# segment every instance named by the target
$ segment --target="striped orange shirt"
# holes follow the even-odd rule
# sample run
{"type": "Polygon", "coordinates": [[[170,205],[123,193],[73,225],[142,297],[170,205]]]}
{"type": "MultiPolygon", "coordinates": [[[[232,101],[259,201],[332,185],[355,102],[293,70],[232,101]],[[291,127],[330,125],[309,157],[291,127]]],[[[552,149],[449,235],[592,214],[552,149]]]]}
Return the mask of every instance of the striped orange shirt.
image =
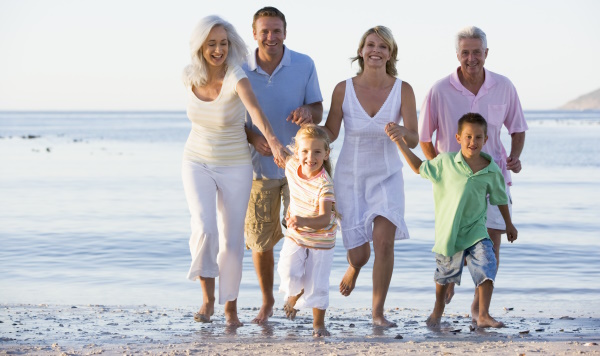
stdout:
{"type": "MultiPolygon", "coordinates": [[[[287,161],[285,172],[288,182],[290,194],[290,202],[288,210],[288,214],[304,217],[314,217],[319,215],[319,207],[322,202],[329,201],[335,203],[333,180],[323,168],[320,173],[311,179],[304,179],[299,176],[298,171],[300,168],[300,164],[298,160],[292,158],[287,161]]],[[[332,249],[335,245],[335,241],[338,224],[335,214],[332,210],[329,224],[325,228],[316,230],[308,228],[288,229],[286,235],[300,246],[309,248],[320,249],[332,249]]]]}

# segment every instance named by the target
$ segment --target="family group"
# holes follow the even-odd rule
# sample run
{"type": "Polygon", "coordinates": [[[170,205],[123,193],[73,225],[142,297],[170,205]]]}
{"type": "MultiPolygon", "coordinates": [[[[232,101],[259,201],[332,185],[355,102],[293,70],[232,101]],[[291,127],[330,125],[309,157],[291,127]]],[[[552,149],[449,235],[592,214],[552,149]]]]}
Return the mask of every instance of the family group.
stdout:
{"type": "Polygon", "coordinates": [[[245,43],[231,24],[216,15],[203,18],[193,32],[190,40],[191,60],[183,76],[188,95],[187,114],[193,125],[184,150],[182,173],[185,193],[191,215],[192,232],[189,242],[192,260],[187,278],[201,281],[202,305],[193,319],[209,323],[214,312],[216,280],[218,276],[218,303],[223,304],[227,326],[241,326],[236,307],[241,280],[244,249],[250,249],[262,294],[262,305],[253,323],[263,324],[273,315],[275,261],[273,248],[284,237],[277,266],[286,317],[293,319],[299,308],[313,308],[313,336],[328,336],[324,316],[329,303],[329,279],[338,225],[347,253],[348,268],[339,285],[340,294],[350,296],[362,267],[374,251],[372,314],[372,325],[383,327],[397,326],[384,316],[384,305],[393,273],[395,241],[410,238],[404,218],[405,206],[401,151],[412,170],[432,182],[435,207],[436,303],[426,325],[439,328],[444,308],[454,295],[454,284],[460,284],[463,265],[467,265],[476,287],[470,314],[478,327],[503,327],[502,323],[490,316],[489,307],[498,266],[502,233],[512,242],[518,233],[511,221],[511,172],[519,173],[527,126],[516,90],[507,78],[483,68],[488,54],[486,34],[478,27],[466,27],[456,35],[456,54],[461,66],[430,88],[417,118],[415,98],[411,85],[397,78],[397,45],[388,27],[375,26],[362,35],[354,58],[360,68],[356,76],[336,84],[326,122],[320,127],[324,109],[314,60],[285,46],[287,20],[282,12],[273,7],[264,7],[254,14],[252,28],[258,49],[248,55],[245,43]],[[344,123],[343,145],[333,174],[330,145],[337,139],[344,123]],[[504,125],[512,140],[507,154],[499,136],[504,125]],[[423,161],[410,150],[420,144],[427,161],[423,161]]]}

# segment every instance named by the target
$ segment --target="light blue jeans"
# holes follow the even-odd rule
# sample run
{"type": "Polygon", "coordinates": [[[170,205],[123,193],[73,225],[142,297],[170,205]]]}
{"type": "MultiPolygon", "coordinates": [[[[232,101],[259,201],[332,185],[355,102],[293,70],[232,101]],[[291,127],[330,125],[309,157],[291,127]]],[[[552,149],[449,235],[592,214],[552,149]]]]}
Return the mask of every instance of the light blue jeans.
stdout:
{"type": "Polygon", "coordinates": [[[494,282],[497,270],[497,262],[493,248],[493,244],[489,238],[480,241],[463,251],[460,251],[450,257],[439,254],[436,254],[436,270],[434,276],[434,281],[441,285],[452,283],[460,284],[463,267],[465,259],[475,285],[478,286],[486,280],[490,280],[494,282]]]}

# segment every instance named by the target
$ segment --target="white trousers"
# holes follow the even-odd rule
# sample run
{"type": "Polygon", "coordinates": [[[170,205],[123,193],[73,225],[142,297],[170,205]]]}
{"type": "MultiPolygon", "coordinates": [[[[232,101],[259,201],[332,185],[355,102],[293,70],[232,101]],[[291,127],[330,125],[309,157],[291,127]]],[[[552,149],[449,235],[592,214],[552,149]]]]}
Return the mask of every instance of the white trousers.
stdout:
{"type": "Polygon", "coordinates": [[[191,233],[189,244],[192,260],[187,279],[195,280],[201,277],[218,278],[219,304],[237,299],[242,273],[242,263],[244,252],[244,222],[249,199],[252,182],[252,165],[234,166],[214,166],[183,160],[182,173],[184,190],[191,215],[191,233]]]}
{"type": "Polygon", "coordinates": [[[325,250],[307,248],[299,246],[289,238],[284,238],[284,242],[281,250],[277,269],[280,277],[280,284],[279,291],[285,293],[284,302],[291,296],[296,296],[304,289],[303,295],[298,300],[295,306],[297,310],[305,307],[312,308],[317,308],[323,310],[327,309],[329,302],[329,278],[332,266],[334,252],[334,248],[325,250]]]}

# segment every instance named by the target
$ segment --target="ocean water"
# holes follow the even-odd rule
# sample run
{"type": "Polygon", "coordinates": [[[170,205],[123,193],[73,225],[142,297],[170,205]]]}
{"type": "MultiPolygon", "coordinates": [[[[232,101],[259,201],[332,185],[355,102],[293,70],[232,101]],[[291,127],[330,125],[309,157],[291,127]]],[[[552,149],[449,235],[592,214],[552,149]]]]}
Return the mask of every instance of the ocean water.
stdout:
{"type": "MultiPolygon", "coordinates": [[[[0,112],[0,303],[138,305],[176,306],[197,308],[201,300],[200,285],[185,279],[190,259],[188,247],[189,217],[180,176],[182,150],[190,128],[184,112],[0,112]]],[[[513,177],[514,222],[519,232],[519,239],[513,245],[503,241],[500,268],[491,310],[497,314],[510,307],[521,315],[564,315],[575,312],[598,318],[600,310],[600,112],[531,111],[525,113],[530,127],[522,157],[523,171],[513,177]]],[[[435,258],[432,252],[434,224],[431,184],[405,167],[406,220],[412,239],[396,242],[394,273],[386,305],[390,308],[413,308],[420,313],[433,306],[435,258]]],[[[330,301],[334,307],[370,308],[373,255],[359,277],[355,291],[346,299],[337,292],[337,286],[347,267],[344,249],[339,235],[331,280],[330,301]]],[[[244,272],[238,304],[242,307],[259,307],[260,293],[250,254],[248,250],[244,259],[244,272]]],[[[463,282],[447,312],[468,313],[474,285],[466,269],[463,282]]],[[[337,157],[343,137],[334,143],[333,158],[337,157]]],[[[277,306],[282,307],[282,294],[276,294],[277,306]]]]}

